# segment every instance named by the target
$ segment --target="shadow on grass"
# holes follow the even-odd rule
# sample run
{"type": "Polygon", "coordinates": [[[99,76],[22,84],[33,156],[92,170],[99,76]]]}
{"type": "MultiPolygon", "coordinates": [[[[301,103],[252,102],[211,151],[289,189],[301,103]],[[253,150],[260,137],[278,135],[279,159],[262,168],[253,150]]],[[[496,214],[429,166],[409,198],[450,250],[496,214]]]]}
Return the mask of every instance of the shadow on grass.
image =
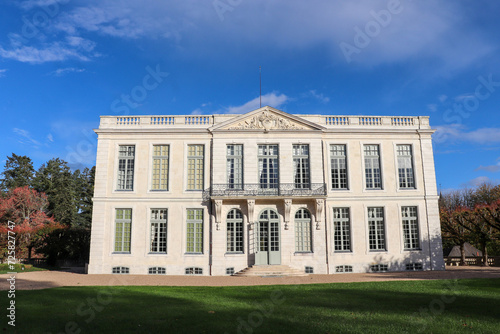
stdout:
{"type": "Polygon", "coordinates": [[[160,333],[365,333],[438,332],[442,333],[479,332],[494,332],[500,324],[497,314],[500,304],[500,279],[485,279],[480,280],[383,282],[305,285],[293,286],[212,287],[71,287],[34,291],[19,291],[17,295],[17,317],[16,330],[21,333],[160,333]]]}

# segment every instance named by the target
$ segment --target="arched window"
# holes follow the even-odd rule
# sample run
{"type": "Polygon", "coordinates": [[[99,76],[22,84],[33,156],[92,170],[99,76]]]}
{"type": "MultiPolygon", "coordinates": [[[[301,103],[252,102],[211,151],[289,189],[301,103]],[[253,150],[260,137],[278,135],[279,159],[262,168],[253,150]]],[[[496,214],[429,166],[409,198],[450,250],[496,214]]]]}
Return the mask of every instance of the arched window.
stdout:
{"type": "Polygon", "coordinates": [[[296,212],[295,217],[295,243],[296,247],[295,248],[296,252],[312,252],[311,226],[311,214],[307,209],[301,208],[296,212]]]}
{"type": "Polygon", "coordinates": [[[243,252],[243,216],[240,210],[236,209],[231,209],[227,215],[227,252],[243,252]]]}

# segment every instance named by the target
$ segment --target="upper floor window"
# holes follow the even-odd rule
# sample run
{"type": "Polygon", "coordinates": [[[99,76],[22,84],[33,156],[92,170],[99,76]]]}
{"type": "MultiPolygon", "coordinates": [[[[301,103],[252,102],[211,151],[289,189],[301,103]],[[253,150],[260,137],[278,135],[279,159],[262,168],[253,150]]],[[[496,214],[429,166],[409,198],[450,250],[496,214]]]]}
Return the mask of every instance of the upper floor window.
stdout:
{"type": "Polygon", "coordinates": [[[119,148],[118,173],[117,186],[117,190],[133,190],[134,168],[135,146],[131,145],[120,145],[119,148]]]}
{"type": "Polygon", "coordinates": [[[228,188],[233,189],[243,189],[243,145],[239,144],[232,144],[227,146],[227,158],[226,162],[227,166],[227,180],[228,188]]]}
{"type": "Polygon", "coordinates": [[[332,185],[331,183],[332,189],[348,189],[347,176],[346,148],[346,145],[330,145],[331,172],[332,185]]]}
{"type": "Polygon", "coordinates": [[[380,160],[379,145],[364,145],[364,153],[365,171],[366,189],[382,189],[382,184],[380,164],[380,160]]]}
{"type": "Polygon", "coordinates": [[[152,172],[153,170],[152,181],[152,190],[168,190],[169,154],[169,145],[153,145],[153,165],[152,172]]]}
{"type": "Polygon", "coordinates": [[[412,147],[411,145],[397,145],[397,155],[398,167],[399,187],[407,189],[410,188],[415,188],[414,174],[413,170],[412,147]]]}
{"type": "Polygon", "coordinates": [[[293,153],[294,175],[294,185],[296,189],[306,189],[310,188],[310,176],[309,153],[309,145],[305,144],[298,144],[293,146],[293,153]]]}
{"type": "Polygon", "coordinates": [[[188,145],[188,182],[188,190],[203,190],[204,184],[204,145],[188,145]]]}
{"type": "Polygon", "coordinates": [[[259,177],[259,184],[261,189],[278,188],[279,180],[279,167],[278,160],[279,156],[278,149],[278,145],[259,145],[258,148],[259,177]]]}

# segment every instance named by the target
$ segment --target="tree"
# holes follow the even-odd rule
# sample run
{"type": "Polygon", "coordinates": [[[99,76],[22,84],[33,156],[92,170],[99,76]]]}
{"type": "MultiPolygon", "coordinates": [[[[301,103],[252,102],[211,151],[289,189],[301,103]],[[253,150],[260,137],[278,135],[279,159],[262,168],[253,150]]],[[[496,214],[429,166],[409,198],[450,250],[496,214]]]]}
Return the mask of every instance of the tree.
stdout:
{"type": "Polygon", "coordinates": [[[33,181],[33,186],[37,191],[46,193],[49,201],[48,212],[55,220],[68,226],[72,224],[78,212],[76,201],[76,190],[74,178],[66,162],[58,158],[50,160],[39,168],[33,181]]]}
{"type": "Polygon", "coordinates": [[[92,201],[94,190],[95,166],[90,169],[86,167],[82,173],[77,169],[73,174],[76,191],[76,201],[78,212],[77,216],[75,220],[72,224],[73,227],[77,227],[90,228],[92,219],[92,207],[93,203],[92,201]]]}
{"type": "Polygon", "coordinates": [[[464,227],[462,221],[464,220],[459,213],[460,209],[454,210],[448,209],[444,207],[440,209],[440,219],[441,225],[442,237],[447,239],[451,241],[455,244],[460,246],[461,258],[459,265],[463,266],[466,265],[465,249],[464,244],[471,240],[470,230],[465,228],[464,227]]]}
{"type": "Polygon", "coordinates": [[[3,178],[0,182],[2,190],[7,191],[15,188],[27,186],[31,186],[31,184],[35,171],[33,167],[33,164],[30,158],[26,156],[20,156],[13,153],[11,157],[7,157],[7,160],[5,164],[4,171],[2,172],[3,178]]]}
{"type": "Polygon", "coordinates": [[[10,221],[14,222],[15,226],[13,230],[16,237],[16,257],[26,256],[31,259],[31,249],[36,246],[37,241],[42,237],[41,232],[47,233],[55,229],[64,227],[52,218],[47,216],[44,210],[48,206],[47,196],[26,186],[13,189],[9,192],[7,197],[0,199],[0,233],[2,237],[0,244],[4,254],[7,245],[8,223],[10,221]]]}

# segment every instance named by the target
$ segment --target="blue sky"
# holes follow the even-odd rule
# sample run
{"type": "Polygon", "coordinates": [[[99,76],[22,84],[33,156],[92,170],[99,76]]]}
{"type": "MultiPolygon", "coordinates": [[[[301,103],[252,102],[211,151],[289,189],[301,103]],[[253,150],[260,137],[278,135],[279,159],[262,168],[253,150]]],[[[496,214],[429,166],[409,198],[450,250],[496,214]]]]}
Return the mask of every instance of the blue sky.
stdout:
{"type": "Polygon", "coordinates": [[[23,1],[5,0],[0,5],[0,102],[2,140],[0,144],[0,164],[12,153],[31,156],[36,167],[54,157],[62,157],[74,167],[92,166],[95,162],[96,136],[91,130],[98,127],[100,115],[138,114],[190,114],[243,113],[259,107],[259,66],[262,66],[262,85],[263,103],[291,113],[347,115],[430,115],[432,126],[437,129],[434,145],[437,179],[443,190],[473,185],[483,181],[500,182],[500,33],[500,2],[496,1],[326,0],[307,1],[224,0],[194,1],[27,0],[23,1]],[[144,82],[144,78],[152,71],[158,80],[144,82]]]}

